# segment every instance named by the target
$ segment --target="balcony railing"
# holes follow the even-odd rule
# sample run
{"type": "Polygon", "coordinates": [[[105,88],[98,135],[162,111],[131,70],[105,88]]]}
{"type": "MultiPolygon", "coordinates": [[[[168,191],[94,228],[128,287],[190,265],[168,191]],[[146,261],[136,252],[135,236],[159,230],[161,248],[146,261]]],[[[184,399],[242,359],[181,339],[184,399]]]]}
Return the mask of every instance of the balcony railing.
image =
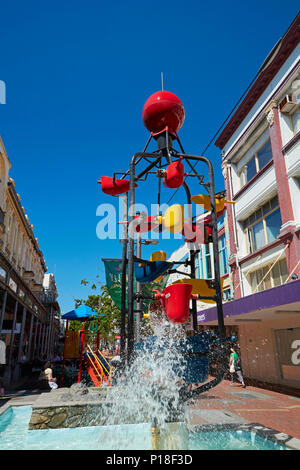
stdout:
{"type": "Polygon", "coordinates": [[[57,297],[57,293],[54,291],[45,291],[40,294],[40,299],[42,303],[46,304],[50,304],[55,302],[57,297]]]}

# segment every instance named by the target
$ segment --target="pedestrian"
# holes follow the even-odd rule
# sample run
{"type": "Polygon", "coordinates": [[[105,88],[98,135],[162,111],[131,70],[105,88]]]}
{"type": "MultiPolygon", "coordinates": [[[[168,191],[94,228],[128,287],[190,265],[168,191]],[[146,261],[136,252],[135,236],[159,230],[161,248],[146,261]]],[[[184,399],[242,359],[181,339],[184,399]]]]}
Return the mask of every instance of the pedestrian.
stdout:
{"type": "Polygon", "coordinates": [[[246,388],[243,377],[242,373],[241,364],[239,356],[235,350],[233,346],[232,346],[230,350],[231,351],[229,363],[229,369],[231,376],[232,386],[234,383],[234,374],[236,373],[238,377],[238,379],[242,384],[242,388],[246,388]]]}
{"type": "Polygon", "coordinates": [[[57,379],[53,377],[52,368],[53,370],[53,363],[47,361],[44,367],[44,371],[45,377],[48,382],[49,387],[52,389],[57,389],[58,387],[57,383],[57,379]]]}

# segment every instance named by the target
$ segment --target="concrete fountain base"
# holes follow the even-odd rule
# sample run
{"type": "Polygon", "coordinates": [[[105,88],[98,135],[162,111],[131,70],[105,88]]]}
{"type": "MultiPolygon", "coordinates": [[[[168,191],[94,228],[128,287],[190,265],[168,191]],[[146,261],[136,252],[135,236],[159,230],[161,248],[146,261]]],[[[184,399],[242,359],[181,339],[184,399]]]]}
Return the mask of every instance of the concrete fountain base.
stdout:
{"type": "MultiPolygon", "coordinates": [[[[64,388],[53,390],[49,393],[43,393],[32,406],[32,412],[28,430],[64,428],[72,428],[76,427],[106,425],[106,417],[110,415],[110,404],[109,400],[110,388],[89,388],[82,384],[74,384],[69,388],[64,388]]],[[[140,422],[151,422],[151,416],[147,416],[147,405],[145,401],[145,412],[144,416],[139,416],[139,420],[132,416],[124,420],[124,416],[116,416],[113,423],[110,418],[110,424],[133,424],[140,422]]]]}

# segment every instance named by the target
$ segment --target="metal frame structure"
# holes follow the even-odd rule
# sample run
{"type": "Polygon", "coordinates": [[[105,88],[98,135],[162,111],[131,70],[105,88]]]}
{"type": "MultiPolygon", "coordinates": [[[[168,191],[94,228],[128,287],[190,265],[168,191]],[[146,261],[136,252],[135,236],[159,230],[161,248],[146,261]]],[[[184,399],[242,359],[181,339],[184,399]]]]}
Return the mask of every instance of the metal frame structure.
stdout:
{"type": "MultiPolygon", "coordinates": [[[[211,161],[203,156],[185,154],[177,134],[175,137],[182,151],[180,153],[172,147],[172,137],[167,130],[154,137],[157,142],[158,150],[152,153],[146,152],[152,136],[150,135],[144,150],[133,155],[130,161],[130,168],[124,173],[114,173],[114,179],[117,174],[122,174],[122,179],[129,175],[130,181],[129,202],[127,192],[124,197],[124,221],[128,222],[124,226],[122,258],[122,294],[121,317],[121,357],[124,365],[126,353],[126,312],[127,316],[127,362],[130,363],[134,350],[134,323],[135,303],[140,301],[140,293],[134,294],[134,263],[138,258],[134,251],[134,232],[132,228],[135,215],[135,185],[138,181],[145,180],[151,173],[161,178],[162,174],[162,168],[172,163],[172,157],[180,158],[188,164],[192,172],[187,177],[197,177],[209,194],[211,207],[211,218],[214,270],[214,287],[217,293],[212,297],[204,297],[198,296],[198,298],[214,300],[217,306],[219,335],[221,352],[221,368],[216,378],[192,391],[187,387],[182,389],[181,393],[183,401],[198,395],[218,384],[223,378],[226,370],[224,341],[225,337],[219,262],[216,200],[213,165],[211,161]],[[204,182],[204,176],[197,173],[193,162],[202,162],[208,167],[208,182],[204,182]],[[147,162],[147,166],[136,175],[136,167],[141,162],[147,162]],[[126,279],[128,275],[128,309],[126,309],[126,279]]],[[[198,252],[191,244],[189,261],[183,262],[191,268],[191,277],[195,279],[195,257],[198,252]]],[[[186,193],[189,210],[189,218],[191,225],[193,219],[192,212],[191,193],[185,178],[183,185],[186,193]]],[[[193,298],[191,311],[194,335],[197,334],[197,302],[193,298]]],[[[158,199],[160,204],[160,183],[159,185],[158,199]]]]}

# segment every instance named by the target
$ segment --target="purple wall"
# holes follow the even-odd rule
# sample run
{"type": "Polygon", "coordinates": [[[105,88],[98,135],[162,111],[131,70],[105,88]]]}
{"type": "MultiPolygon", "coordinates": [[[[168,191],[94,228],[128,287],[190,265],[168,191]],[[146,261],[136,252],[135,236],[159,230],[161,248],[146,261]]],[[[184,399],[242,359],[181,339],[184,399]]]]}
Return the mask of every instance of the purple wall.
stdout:
{"type": "MultiPolygon", "coordinates": [[[[284,305],[295,302],[300,301],[300,280],[291,281],[286,284],[254,294],[229,302],[223,304],[223,314],[224,318],[248,313],[251,312],[284,305]]],[[[204,310],[197,312],[198,324],[205,323],[205,322],[217,320],[217,310],[216,307],[204,310]]]]}

